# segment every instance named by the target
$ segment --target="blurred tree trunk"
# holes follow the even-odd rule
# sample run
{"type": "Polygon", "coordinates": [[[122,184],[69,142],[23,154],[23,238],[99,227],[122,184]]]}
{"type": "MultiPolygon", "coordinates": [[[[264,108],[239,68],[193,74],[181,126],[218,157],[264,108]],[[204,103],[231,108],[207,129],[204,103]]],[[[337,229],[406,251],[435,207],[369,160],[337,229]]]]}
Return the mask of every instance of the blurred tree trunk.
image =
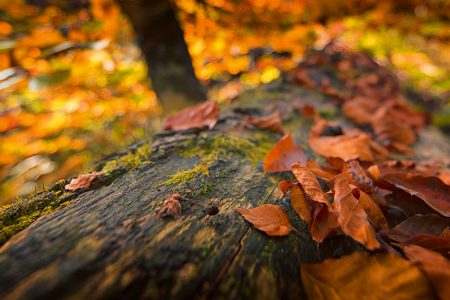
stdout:
{"type": "Polygon", "coordinates": [[[117,0],[125,14],[127,14],[134,28],[140,46],[149,68],[149,73],[153,87],[166,111],[171,111],[190,104],[201,101],[206,99],[206,94],[195,74],[182,30],[178,21],[174,8],[168,0],[158,1],[133,0],[117,0]]]}

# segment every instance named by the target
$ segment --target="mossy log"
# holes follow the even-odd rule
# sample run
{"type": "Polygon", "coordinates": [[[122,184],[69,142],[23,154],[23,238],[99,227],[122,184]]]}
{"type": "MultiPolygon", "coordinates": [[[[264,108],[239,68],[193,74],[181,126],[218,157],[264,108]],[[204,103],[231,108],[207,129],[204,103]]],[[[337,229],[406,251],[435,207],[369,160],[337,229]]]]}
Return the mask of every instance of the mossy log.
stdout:
{"type": "MultiPolygon", "coordinates": [[[[283,200],[275,188],[281,179],[290,179],[290,174],[265,175],[262,169],[262,159],[279,137],[276,133],[245,128],[240,125],[246,113],[259,114],[277,110],[283,115],[285,130],[293,132],[296,142],[304,148],[309,157],[315,157],[308,147],[307,134],[313,122],[305,119],[293,109],[295,103],[312,103],[323,116],[344,121],[330,98],[317,92],[283,83],[278,83],[243,93],[237,102],[224,108],[215,129],[206,131],[162,132],[154,136],[153,142],[135,146],[100,163],[97,169],[107,175],[90,189],[72,194],[63,193],[57,186],[28,200],[45,202],[47,198],[58,204],[53,211],[45,212],[27,228],[16,234],[0,248],[0,299],[46,299],[65,298],[106,299],[110,298],[181,299],[306,299],[300,276],[301,263],[318,261],[352,252],[360,246],[349,238],[342,236],[328,238],[319,247],[310,237],[305,225],[290,208],[289,200],[283,200]],[[269,237],[256,230],[237,213],[236,208],[257,206],[266,203],[277,203],[288,212],[299,234],[293,232],[286,237],[269,237]],[[154,211],[168,195],[178,191],[183,197],[181,218],[160,218],[154,211]]],[[[449,152],[449,143],[435,128],[423,129],[415,148],[419,157],[445,157],[449,152]]]]}

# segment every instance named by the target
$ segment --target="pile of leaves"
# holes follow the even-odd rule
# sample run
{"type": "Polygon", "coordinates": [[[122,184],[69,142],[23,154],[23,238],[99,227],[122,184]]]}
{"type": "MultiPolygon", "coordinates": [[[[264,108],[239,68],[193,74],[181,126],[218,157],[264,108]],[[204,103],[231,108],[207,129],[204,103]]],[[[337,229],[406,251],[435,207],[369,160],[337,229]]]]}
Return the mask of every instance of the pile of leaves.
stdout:
{"type": "MultiPolygon", "coordinates": [[[[263,162],[264,173],[292,172],[296,180],[282,180],[278,186],[283,198],[288,201],[299,218],[306,223],[311,237],[318,245],[331,236],[346,235],[360,244],[362,249],[350,255],[313,264],[302,264],[301,273],[304,287],[310,299],[333,299],[356,298],[371,292],[373,298],[392,297],[406,299],[433,298],[450,299],[450,220],[450,171],[443,161],[416,161],[412,147],[420,130],[426,125],[426,117],[413,109],[403,94],[395,78],[365,54],[352,52],[333,42],[321,51],[314,51],[290,74],[293,84],[302,85],[329,95],[348,119],[340,122],[323,119],[311,105],[294,105],[298,111],[314,123],[309,132],[309,147],[320,159],[314,160],[295,141],[291,132],[285,132],[282,126],[281,110],[262,117],[249,116],[242,121],[244,126],[272,131],[282,136],[266,156],[263,162]],[[396,160],[391,157],[404,157],[396,160]]],[[[258,207],[236,209],[257,230],[269,236],[286,236],[293,233],[301,234],[293,225],[285,211],[279,205],[265,204],[258,207]]],[[[166,120],[162,128],[175,131],[215,127],[220,109],[213,100],[182,111],[166,120]]]]}

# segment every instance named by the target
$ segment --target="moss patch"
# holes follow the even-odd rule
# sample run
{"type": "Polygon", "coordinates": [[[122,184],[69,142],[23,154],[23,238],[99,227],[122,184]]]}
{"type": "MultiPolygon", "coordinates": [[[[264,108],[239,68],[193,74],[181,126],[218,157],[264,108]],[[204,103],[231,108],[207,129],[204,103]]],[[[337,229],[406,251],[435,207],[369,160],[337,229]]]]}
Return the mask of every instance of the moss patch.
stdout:
{"type": "Polygon", "coordinates": [[[187,170],[179,172],[169,176],[169,180],[166,181],[162,184],[165,185],[178,184],[190,181],[191,180],[198,174],[209,175],[208,166],[205,164],[200,164],[188,170],[187,170]]]}

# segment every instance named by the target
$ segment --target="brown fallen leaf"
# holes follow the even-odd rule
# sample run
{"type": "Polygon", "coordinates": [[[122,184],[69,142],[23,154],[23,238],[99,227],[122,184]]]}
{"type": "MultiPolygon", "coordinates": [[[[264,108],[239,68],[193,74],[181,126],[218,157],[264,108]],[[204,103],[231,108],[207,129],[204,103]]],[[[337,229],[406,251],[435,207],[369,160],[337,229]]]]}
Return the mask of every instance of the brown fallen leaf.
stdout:
{"type": "Polygon", "coordinates": [[[93,180],[102,174],[98,172],[94,172],[89,174],[81,175],[71,180],[69,184],[65,185],[65,190],[71,191],[75,191],[81,189],[85,189],[90,187],[93,180]]]}
{"type": "Polygon", "coordinates": [[[284,181],[279,182],[278,187],[281,193],[283,198],[285,197],[287,192],[295,185],[295,183],[288,181],[284,180],[284,181]]]}
{"type": "Polygon", "coordinates": [[[299,182],[302,187],[307,195],[313,200],[317,202],[323,203],[329,206],[330,204],[327,198],[322,190],[316,176],[312,173],[313,172],[298,162],[294,164],[292,164],[291,169],[294,175],[299,182]]]}
{"type": "Polygon", "coordinates": [[[373,181],[367,174],[358,161],[354,160],[347,163],[345,169],[344,167],[342,171],[344,171],[346,175],[349,180],[349,182],[355,185],[359,188],[365,191],[370,193],[374,192],[375,188],[375,185],[373,181]]]}
{"type": "Polygon", "coordinates": [[[296,162],[300,162],[305,163],[307,158],[302,149],[296,144],[293,139],[291,133],[288,133],[280,139],[264,158],[263,164],[264,172],[268,173],[286,171],[290,170],[291,165],[296,162]]]}
{"type": "Polygon", "coordinates": [[[307,168],[316,176],[323,179],[328,181],[335,177],[335,176],[339,174],[335,170],[328,168],[322,166],[316,161],[307,160],[306,164],[306,168],[307,168]]]}
{"type": "Polygon", "coordinates": [[[366,125],[371,123],[375,112],[379,106],[379,104],[371,98],[363,97],[357,97],[353,99],[344,103],[342,107],[342,111],[345,116],[357,124],[362,125],[366,125]]]}
{"type": "Polygon", "coordinates": [[[416,135],[413,129],[407,124],[398,118],[390,112],[388,107],[381,107],[373,117],[371,126],[374,130],[378,140],[384,144],[389,145],[395,142],[406,145],[410,145],[414,143],[416,139],[416,135]]]}
{"type": "Polygon", "coordinates": [[[370,136],[363,134],[355,136],[346,135],[313,137],[309,139],[309,145],[313,151],[325,157],[339,157],[347,161],[357,159],[364,161],[374,161],[374,155],[371,149],[370,136]]]}
{"type": "Polygon", "coordinates": [[[380,253],[373,255],[362,251],[358,251],[350,255],[342,257],[338,259],[327,259],[321,263],[313,264],[301,264],[301,276],[304,288],[309,299],[321,300],[364,299],[433,299],[433,293],[430,285],[427,279],[418,268],[406,260],[398,256],[388,253],[380,253]]]}
{"type": "Polygon", "coordinates": [[[339,228],[339,224],[336,215],[331,211],[327,205],[322,203],[314,202],[313,205],[313,212],[312,221],[310,225],[310,230],[312,239],[318,243],[320,243],[331,233],[339,228]]]}
{"type": "Polygon", "coordinates": [[[394,227],[390,232],[389,237],[394,240],[400,242],[404,242],[409,239],[416,235],[421,234],[428,234],[437,236],[441,235],[444,230],[450,226],[450,220],[436,215],[421,215],[417,214],[405,220],[401,223],[394,227]]]}
{"type": "Polygon", "coordinates": [[[404,244],[412,244],[420,246],[436,252],[440,253],[448,258],[450,257],[450,236],[445,236],[447,235],[442,234],[438,236],[429,234],[417,234],[404,241],[404,244]]]}
{"type": "Polygon", "coordinates": [[[282,122],[281,117],[279,112],[275,112],[270,115],[265,117],[254,117],[250,116],[245,119],[245,124],[258,128],[267,130],[284,135],[284,131],[282,127],[282,122]]]}
{"type": "Polygon", "coordinates": [[[426,204],[437,212],[446,217],[450,217],[450,187],[444,183],[438,177],[434,177],[418,175],[414,175],[406,173],[389,173],[381,177],[383,179],[392,184],[397,188],[417,197],[426,203],[426,204]]]}
{"type": "Polygon", "coordinates": [[[367,214],[357,200],[353,195],[352,190],[344,173],[336,176],[334,185],[335,195],[333,205],[333,211],[336,215],[341,228],[344,233],[360,243],[370,250],[378,249],[380,245],[377,239],[373,228],[369,223],[367,214]]]}
{"type": "Polygon", "coordinates": [[[431,284],[434,288],[440,299],[445,300],[450,299],[450,261],[441,255],[433,251],[428,250],[419,246],[413,245],[406,245],[402,248],[407,258],[414,263],[419,265],[420,268],[423,269],[431,284]]]}
{"type": "Polygon", "coordinates": [[[264,232],[270,236],[284,236],[289,234],[292,229],[292,226],[288,217],[281,207],[274,205],[270,204],[266,204],[261,206],[250,209],[240,208],[236,209],[246,220],[252,224],[255,228],[264,232]]]}
{"type": "Polygon", "coordinates": [[[186,108],[171,116],[166,119],[162,126],[163,129],[168,130],[177,131],[181,131],[195,128],[199,129],[207,127],[209,129],[213,128],[217,122],[218,115],[220,110],[218,104],[214,101],[211,100],[191,107],[186,108]]]}
{"type": "Polygon", "coordinates": [[[179,193],[173,193],[168,196],[164,201],[162,205],[156,209],[156,213],[160,216],[162,217],[171,216],[176,218],[180,216],[181,214],[181,205],[179,201],[182,197],[179,193]]]}
{"type": "Polygon", "coordinates": [[[293,208],[296,212],[303,220],[309,224],[311,223],[312,219],[312,205],[311,201],[307,199],[305,193],[302,188],[297,185],[293,185],[291,189],[290,190],[290,196],[291,204],[293,208]]]}
{"type": "Polygon", "coordinates": [[[355,186],[351,186],[353,195],[357,198],[359,203],[366,213],[371,223],[375,229],[388,233],[389,229],[388,223],[384,215],[379,207],[373,199],[366,193],[362,190],[355,186]]]}

